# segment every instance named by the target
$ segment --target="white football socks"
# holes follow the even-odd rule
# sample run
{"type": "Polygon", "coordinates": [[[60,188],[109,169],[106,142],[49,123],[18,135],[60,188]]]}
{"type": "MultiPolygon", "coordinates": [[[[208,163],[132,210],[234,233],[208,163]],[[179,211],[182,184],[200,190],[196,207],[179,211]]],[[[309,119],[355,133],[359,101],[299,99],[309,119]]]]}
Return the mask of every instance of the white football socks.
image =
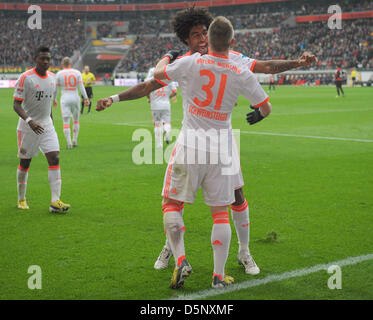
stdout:
{"type": "Polygon", "coordinates": [[[80,125],[79,121],[73,121],[73,142],[76,146],[77,144],[77,142],[79,133],[80,125]]]}
{"type": "Polygon", "coordinates": [[[64,135],[66,139],[68,147],[72,145],[71,138],[70,122],[70,118],[68,117],[64,117],[63,120],[63,129],[64,135]]]}
{"type": "MultiPolygon", "coordinates": [[[[170,244],[166,236],[166,239],[164,247],[172,251],[170,244]]],[[[180,207],[180,212],[181,216],[183,216],[184,210],[184,205],[183,203],[180,207]]]]}
{"type": "Polygon", "coordinates": [[[235,227],[239,243],[239,255],[240,257],[247,254],[251,254],[248,247],[249,245],[249,233],[250,229],[249,212],[247,201],[245,200],[243,204],[236,206],[231,205],[231,211],[232,217],[235,227]]]}
{"type": "Polygon", "coordinates": [[[161,122],[155,122],[154,129],[155,137],[156,147],[161,148],[163,145],[163,127],[161,122]]]}
{"type": "Polygon", "coordinates": [[[225,265],[228,257],[231,237],[231,229],[229,221],[229,212],[220,212],[212,215],[213,219],[213,226],[211,236],[211,241],[213,249],[214,257],[214,271],[213,275],[218,276],[220,280],[224,280],[225,276],[225,265]]]}
{"type": "Polygon", "coordinates": [[[180,206],[175,203],[167,203],[162,206],[163,213],[164,227],[168,241],[175,259],[176,266],[180,266],[183,259],[185,259],[185,255],[184,238],[185,228],[182,216],[180,212],[180,206]]]}
{"type": "Polygon", "coordinates": [[[164,123],[163,127],[165,132],[165,139],[166,141],[170,141],[170,137],[171,125],[170,123],[164,123]]]}
{"type": "Polygon", "coordinates": [[[60,199],[61,189],[62,180],[61,179],[60,165],[55,165],[53,166],[49,166],[48,169],[48,178],[50,186],[51,192],[51,202],[54,202],[60,199]]]}
{"type": "Polygon", "coordinates": [[[29,169],[22,168],[20,164],[17,169],[17,184],[18,200],[25,200],[26,198],[27,181],[28,177],[28,173],[29,169]]]}

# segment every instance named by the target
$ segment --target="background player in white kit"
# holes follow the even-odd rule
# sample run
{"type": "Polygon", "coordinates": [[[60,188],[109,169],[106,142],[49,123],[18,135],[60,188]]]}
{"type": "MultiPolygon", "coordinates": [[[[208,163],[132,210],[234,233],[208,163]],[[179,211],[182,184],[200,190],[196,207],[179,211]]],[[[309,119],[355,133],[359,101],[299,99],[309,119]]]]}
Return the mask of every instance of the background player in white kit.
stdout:
{"type": "MultiPolygon", "coordinates": [[[[155,140],[157,148],[163,148],[163,131],[165,134],[164,138],[167,144],[170,142],[171,120],[171,111],[170,98],[175,104],[177,101],[176,97],[177,93],[177,88],[175,83],[171,82],[170,84],[164,87],[158,89],[150,93],[148,96],[149,101],[151,105],[151,109],[154,126],[155,140]]],[[[151,68],[148,73],[146,80],[153,79],[154,73],[155,68],[151,68]]]]}
{"type": "Polygon", "coordinates": [[[60,102],[63,121],[63,130],[67,143],[67,149],[78,146],[78,138],[80,126],[79,120],[80,112],[80,98],[78,92],[78,86],[84,99],[84,105],[88,106],[90,102],[83,84],[81,72],[72,68],[72,63],[70,57],[65,57],[62,61],[63,70],[59,71],[56,76],[56,89],[54,98],[56,99],[58,94],[58,88],[61,88],[61,95],[60,102]],[[70,119],[73,118],[73,140],[71,141],[70,119]]]}
{"type": "MultiPolygon", "coordinates": [[[[227,279],[224,271],[230,244],[231,234],[228,209],[230,204],[235,203],[234,180],[234,173],[227,175],[222,174],[223,164],[196,164],[185,162],[186,155],[192,149],[196,149],[193,141],[191,145],[188,138],[193,130],[199,133],[194,135],[199,139],[201,135],[201,130],[211,136],[211,129],[220,130],[228,130],[232,137],[231,114],[238,97],[241,94],[251,101],[254,107],[259,109],[263,117],[268,116],[271,110],[268,97],[253,74],[247,67],[245,63],[240,64],[229,58],[229,46],[233,44],[234,31],[230,21],[223,17],[217,17],[211,24],[208,31],[208,37],[210,50],[208,54],[202,56],[198,53],[178,59],[174,63],[169,64],[171,57],[165,57],[157,65],[154,75],[154,79],[175,81],[179,83],[183,98],[184,117],[182,128],[166,171],[162,195],[163,199],[164,226],[176,263],[171,283],[171,288],[178,288],[183,285],[185,278],[189,276],[192,270],[186,259],[184,244],[184,234],[185,228],[182,216],[180,212],[184,202],[193,203],[197,190],[201,187],[203,192],[204,202],[210,207],[213,219],[213,225],[211,238],[214,254],[214,267],[212,287],[217,288],[223,287],[231,283],[232,277],[227,279]]],[[[209,148],[205,150],[211,158],[217,149],[221,155],[221,146],[213,143],[211,138],[209,148]]],[[[230,139],[230,151],[234,148],[230,139]]],[[[217,134],[215,138],[221,139],[221,135],[217,134]]]]}
{"type": "Polygon", "coordinates": [[[51,106],[54,95],[56,84],[55,74],[48,71],[50,64],[51,55],[48,47],[41,47],[36,50],[34,57],[36,67],[21,74],[15,86],[14,99],[14,110],[20,116],[17,129],[18,145],[18,155],[20,162],[17,172],[18,209],[29,209],[26,200],[26,190],[29,168],[32,158],[38,155],[39,148],[43,152],[47,159],[49,165],[48,170],[48,176],[51,192],[51,203],[49,208],[50,212],[63,212],[69,209],[71,205],[63,203],[60,199],[62,181],[59,162],[59,144],[57,135],[53,124],[51,106]]]}

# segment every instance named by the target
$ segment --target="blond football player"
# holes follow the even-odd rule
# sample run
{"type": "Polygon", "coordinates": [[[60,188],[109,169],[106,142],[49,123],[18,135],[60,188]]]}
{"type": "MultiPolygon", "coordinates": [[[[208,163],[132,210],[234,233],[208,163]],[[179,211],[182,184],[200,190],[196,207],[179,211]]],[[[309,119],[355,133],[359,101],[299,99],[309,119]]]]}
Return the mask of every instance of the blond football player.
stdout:
{"type": "Polygon", "coordinates": [[[78,146],[78,137],[80,128],[79,117],[80,98],[78,92],[78,87],[84,99],[85,106],[88,106],[90,102],[83,84],[81,72],[72,68],[72,63],[70,57],[65,57],[62,61],[63,70],[59,71],[56,76],[56,87],[55,98],[57,98],[59,88],[61,88],[61,95],[60,102],[63,121],[63,130],[67,143],[67,149],[78,146]],[[73,138],[71,141],[70,119],[73,118],[73,138]]]}
{"type": "Polygon", "coordinates": [[[178,81],[183,98],[184,115],[181,132],[178,138],[166,171],[162,193],[163,199],[163,211],[164,227],[176,264],[171,282],[171,288],[178,288],[183,285],[185,280],[191,273],[192,269],[186,259],[184,243],[184,234],[185,228],[181,210],[183,203],[193,203],[198,189],[202,188],[204,201],[210,208],[213,220],[211,239],[214,256],[214,265],[212,287],[217,288],[225,287],[232,282],[232,278],[225,275],[225,264],[228,257],[231,235],[229,220],[229,206],[235,202],[234,183],[234,174],[224,174],[225,164],[220,157],[222,151],[220,142],[223,132],[228,132],[228,149],[223,151],[224,155],[234,148],[231,121],[231,114],[240,93],[246,97],[259,111],[263,117],[268,116],[271,110],[268,96],[264,91],[254,75],[245,64],[240,64],[229,58],[229,48],[233,43],[234,30],[229,20],[223,17],[217,17],[211,24],[208,31],[209,50],[208,54],[203,56],[199,53],[183,57],[170,64],[172,57],[166,56],[157,65],[154,75],[154,79],[174,81],[178,81]],[[217,163],[200,163],[199,159],[191,164],[189,155],[199,154],[200,149],[204,151],[206,155],[205,159],[218,159],[217,163]],[[201,149],[203,139],[207,137],[210,143],[201,149]],[[197,141],[191,141],[190,137],[193,131],[197,141]]]}

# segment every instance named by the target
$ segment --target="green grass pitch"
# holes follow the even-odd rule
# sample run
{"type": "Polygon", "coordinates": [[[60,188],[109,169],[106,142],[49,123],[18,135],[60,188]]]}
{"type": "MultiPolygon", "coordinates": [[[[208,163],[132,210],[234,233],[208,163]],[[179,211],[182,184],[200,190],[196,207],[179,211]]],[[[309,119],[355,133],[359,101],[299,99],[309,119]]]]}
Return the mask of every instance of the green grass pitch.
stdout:
{"type": "MultiPolygon", "coordinates": [[[[0,155],[0,271],[0,299],[168,299],[181,294],[194,294],[211,287],[213,261],[210,240],[212,221],[211,215],[199,192],[194,205],[186,205],[184,216],[186,228],[185,239],[187,257],[195,272],[186,282],[183,290],[175,291],[168,288],[173,268],[173,260],[168,269],[158,272],[152,267],[164,243],[160,196],[166,164],[135,165],[132,160],[132,151],[138,142],[132,140],[132,134],[138,128],[152,129],[151,114],[146,99],[119,103],[100,113],[93,110],[91,114],[82,115],[78,149],[66,150],[60,111],[54,108],[55,124],[61,146],[60,161],[63,181],[61,199],[73,206],[66,215],[49,214],[50,191],[47,176],[47,162],[41,154],[32,160],[29,175],[27,197],[31,209],[25,213],[17,209],[16,170],[18,164],[16,131],[17,117],[12,108],[13,89],[0,89],[1,142],[0,155]],[[42,271],[42,290],[30,290],[27,285],[30,276],[27,272],[30,265],[39,265],[42,271]]],[[[251,127],[245,121],[248,103],[244,98],[240,98],[233,114],[233,128],[240,129],[241,165],[245,181],[244,192],[250,207],[250,249],[262,272],[257,276],[246,275],[237,263],[237,239],[232,222],[232,241],[225,272],[235,278],[236,283],[358,256],[373,253],[373,88],[345,88],[346,97],[336,99],[335,87],[278,87],[270,95],[273,111],[269,118],[251,127]],[[277,241],[266,241],[269,232],[277,233],[277,241]]],[[[342,267],[342,290],[330,290],[327,285],[330,274],[323,271],[216,296],[210,299],[373,299],[373,261],[369,260],[358,264],[342,267]]],[[[182,116],[180,93],[177,104],[172,105],[172,124],[174,128],[180,128],[182,116]]],[[[121,88],[107,87],[94,87],[94,106],[98,98],[119,92],[121,88]]]]}

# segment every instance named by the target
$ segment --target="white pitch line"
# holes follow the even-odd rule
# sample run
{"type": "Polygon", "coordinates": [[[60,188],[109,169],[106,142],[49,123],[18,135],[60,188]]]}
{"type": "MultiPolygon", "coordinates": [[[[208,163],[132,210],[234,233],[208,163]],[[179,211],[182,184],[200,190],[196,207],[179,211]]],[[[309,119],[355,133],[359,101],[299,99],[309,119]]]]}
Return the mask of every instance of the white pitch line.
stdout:
{"type": "Polygon", "coordinates": [[[287,115],[285,116],[292,115],[302,115],[309,114],[328,113],[332,113],[349,112],[372,111],[373,109],[373,108],[357,108],[353,109],[335,109],[337,110],[330,109],[326,110],[310,111],[299,112],[287,113],[272,113],[271,116],[278,116],[287,115]]]}
{"type": "Polygon", "coordinates": [[[317,136],[303,135],[290,134],[280,133],[260,132],[254,131],[246,131],[240,130],[240,133],[251,134],[261,135],[280,136],[291,137],[308,138],[317,139],[330,140],[347,141],[364,142],[369,143],[373,143],[373,140],[363,139],[348,138],[332,137],[317,136]]]}
{"type": "Polygon", "coordinates": [[[146,122],[135,122],[131,123],[113,123],[116,125],[130,126],[135,127],[152,127],[154,126],[146,123],[150,123],[148,122],[144,123],[146,122]]]}
{"type": "Polygon", "coordinates": [[[331,265],[336,265],[340,267],[345,266],[352,265],[366,261],[373,260],[373,253],[368,254],[355,257],[351,257],[341,260],[325,264],[321,264],[306,268],[285,272],[281,274],[273,274],[261,279],[249,280],[239,283],[230,285],[227,287],[220,289],[209,289],[190,294],[180,295],[176,298],[172,298],[169,300],[198,300],[207,298],[236,291],[259,286],[274,282],[283,280],[307,275],[313,273],[328,269],[331,265]]]}
{"type": "MultiPolygon", "coordinates": [[[[330,137],[319,136],[303,135],[290,134],[280,133],[262,132],[252,131],[248,131],[240,130],[240,133],[249,134],[261,135],[278,136],[291,137],[306,138],[317,139],[328,140],[347,141],[360,142],[369,143],[373,143],[373,140],[363,139],[350,138],[330,137]]],[[[137,127],[152,127],[154,126],[149,124],[133,123],[114,123],[115,125],[119,125],[137,127]]]]}

